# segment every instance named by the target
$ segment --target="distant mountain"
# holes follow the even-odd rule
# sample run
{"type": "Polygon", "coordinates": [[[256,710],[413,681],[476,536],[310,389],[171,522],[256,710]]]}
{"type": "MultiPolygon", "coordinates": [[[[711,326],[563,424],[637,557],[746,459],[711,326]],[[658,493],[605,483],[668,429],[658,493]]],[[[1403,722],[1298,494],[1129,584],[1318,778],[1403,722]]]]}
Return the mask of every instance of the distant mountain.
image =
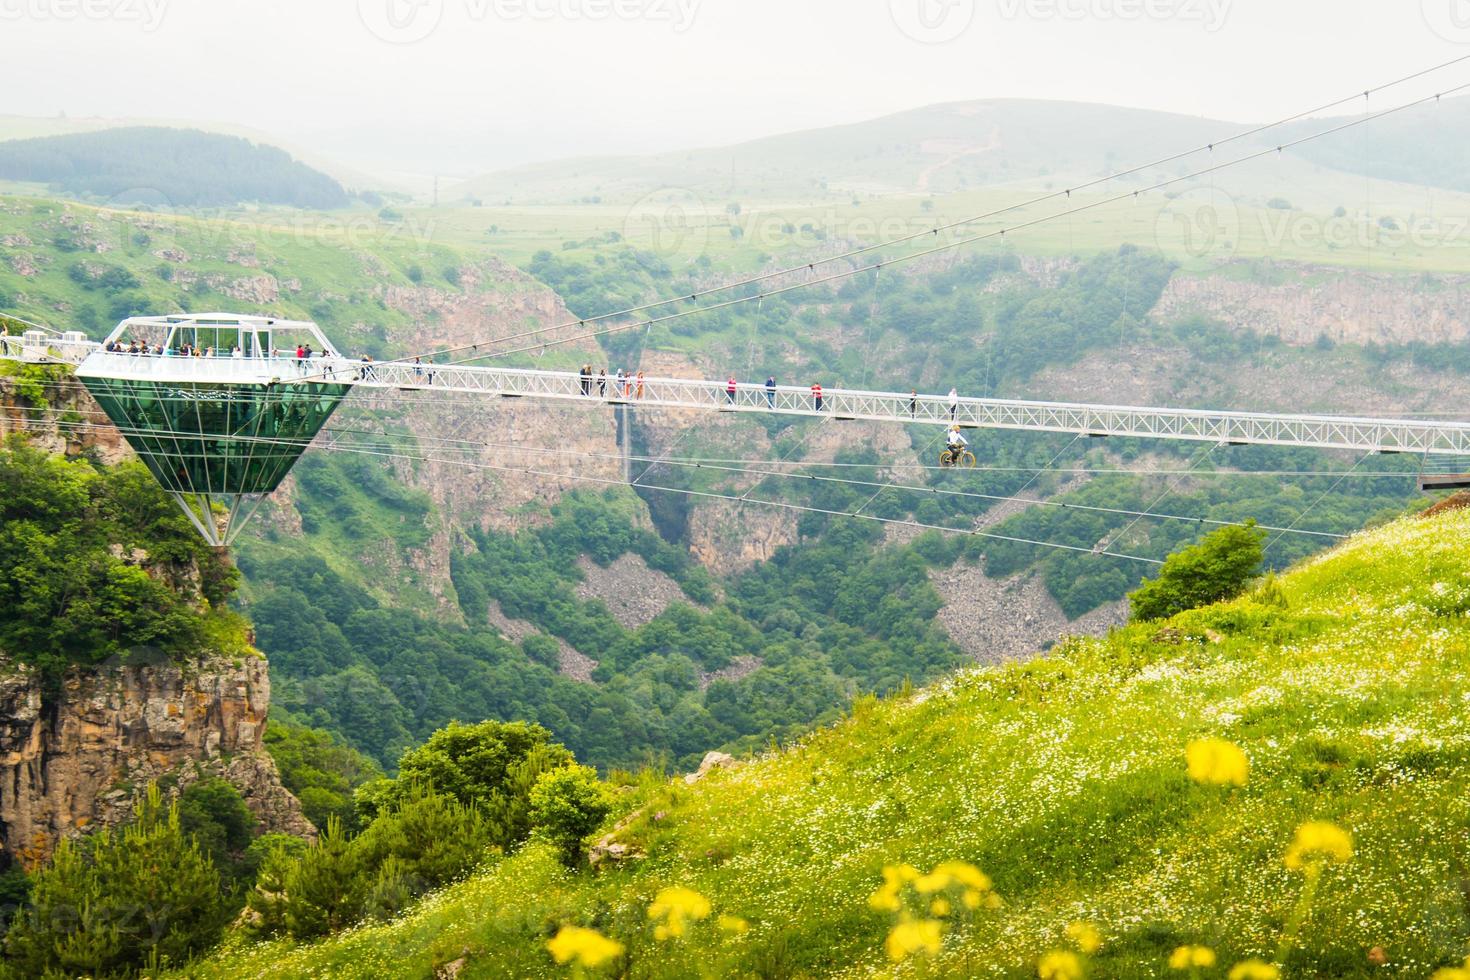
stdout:
{"type": "MultiPolygon", "coordinates": [[[[635,157],[577,158],[491,173],[450,188],[449,197],[479,198],[489,203],[629,199],[656,189],[674,187],[717,196],[804,200],[874,194],[948,193],[994,186],[1029,186],[1095,177],[1245,131],[1253,125],[1148,110],[1072,102],[1007,99],[939,104],[858,123],[779,135],[730,146],[635,157]]],[[[1470,188],[1470,176],[1460,163],[1470,155],[1470,99],[1458,99],[1393,116],[1302,147],[1290,163],[1294,173],[1325,167],[1353,174],[1460,189],[1470,188]]],[[[1346,118],[1309,120],[1231,145],[1232,154],[1278,143],[1343,122],[1346,118]]],[[[1166,172],[1183,173],[1183,162],[1166,172]]],[[[1202,157],[1191,168],[1207,165],[1202,157]]]]}
{"type": "Polygon", "coordinates": [[[346,206],[349,197],[338,181],[296,160],[281,149],[240,138],[194,130],[157,127],[128,127],[0,142],[0,178],[48,184],[55,192],[118,204],[163,204],[182,207],[218,207],[249,203],[275,204],[318,209],[346,206]]]}
{"type": "MultiPolygon", "coordinates": [[[[1465,162],[1470,159],[1470,98],[1443,99],[1405,110],[1302,145],[1293,151],[1308,161],[1337,170],[1382,179],[1470,192],[1470,171],[1465,162]]],[[[1368,114],[1334,119],[1311,119],[1280,128],[1272,137],[1276,143],[1289,140],[1339,124],[1364,119],[1366,115],[1388,109],[1392,103],[1370,105],[1368,114]]]]}

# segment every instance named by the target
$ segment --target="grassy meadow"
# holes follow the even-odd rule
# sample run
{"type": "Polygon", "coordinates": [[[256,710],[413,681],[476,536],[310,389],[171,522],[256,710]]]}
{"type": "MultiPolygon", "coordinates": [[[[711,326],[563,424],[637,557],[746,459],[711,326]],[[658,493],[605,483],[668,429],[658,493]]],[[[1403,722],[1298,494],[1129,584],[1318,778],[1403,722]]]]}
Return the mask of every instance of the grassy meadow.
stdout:
{"type": "Polygon", "coordinates": [[[188,971],[189,977],[423,976],[454,962],[461,977],[921,976],[1167,977],[1282,976],[1425,976],[1464,957],[1470,922],[1464,888],[1470,807],[1465,706],[1470,700],[1470,510],[1372,529],[1235,601],[1116,631],[1106,639],[1069,641],[1034,662],[961,672],[939,685],[886,700],[860,700],[844,722],[692,785],[646,777],[625,790],[618,839],[643,856],[600,871],[569,871],[538,845],[499,859],[395,920],[361,927],[311,946],[234,944],[188,971]],[[593,929],[617,947],[566,934],[567,967],[555,963],[546,945],[565,925],[593,929]]]}

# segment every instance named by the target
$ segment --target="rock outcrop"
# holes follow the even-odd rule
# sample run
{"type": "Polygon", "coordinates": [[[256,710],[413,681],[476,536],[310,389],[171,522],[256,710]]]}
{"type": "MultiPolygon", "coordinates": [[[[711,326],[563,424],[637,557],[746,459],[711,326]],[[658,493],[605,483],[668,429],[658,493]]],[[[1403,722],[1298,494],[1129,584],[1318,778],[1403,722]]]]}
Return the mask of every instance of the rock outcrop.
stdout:
{"type": "Polygon", "coordinates": [[[1127,620],[1127,610],[1125,602],[1109,603],[1070,621],[1038,575],[1031,571],[1006,578],[987,577],[982,565],[961,563],[949,568],[932,570],[929,578],[945,602],[937,617],[940,626],[960,648],[981,663],[998,663],[1030,657],[1068,635],[1101,635],[1127,620]]]}
{"type": "Polygon", "coordinates": [[[314,837],[315,830],[303,815],[298,801],[281,785],[276,767],[261,743],[271,695],[265,659],[247,656],[238,660],[210,659],[182,665],[158,659],[147,663],[112,663],[69,670],[55,690],[31,667],[0,658],[0,843],[7,855],[29,866],[45,859],[61,837],[124,822],[149,783],[157,781],[172,795],[199,779],[218,775],[237,787],[264,829],[314,837]]]}
{"type": "Polygon", "coordinates": [[[1284,263],[1271,266],[1274,281],[1262,282],[1258,277],[1230,275],[1231,267],[1222,270],[1223,274],[1203,276],[1175,275],[1168,284],[1152,314],[1165,322],[1189,313],[1203,313],[1239,329],[1276,337],[1290,345],[1310,345],[1325,336],[1333,341],[1357,344],[1460,343],[1470,337],[1470,302],[1464,289],[1468,279],[1461,275],[1411,277],[1401,274],[1364,272],[1284,263]]]}
{"type": "Polygon", "coordinates": [[[604,568],[585,556],[577,560],[584,577],[574,590],[577,597],[583,600],[600,600],[606,605],[612,617],[627,629],[636,629],[659,617],[672,603],[684,603],[696,606],[669,575],[649,567],[640,555],[629,553],[621,556],[604,568]]]}
{"type": "Polygon", "coordinates": [[[0,438],[16,433],[25,433],[36,448],[60,455],[75,456],[88,451],[101,463],[112,465],[131,457],[132,453],[119,431],[110,423],[82,384],[71,373],[51,369],[51,376],[42,387],[14,377],[0,377],[0,438]],[[35,404],[30,399],[39,394],[44,400],[44,406],[35,404]]]}

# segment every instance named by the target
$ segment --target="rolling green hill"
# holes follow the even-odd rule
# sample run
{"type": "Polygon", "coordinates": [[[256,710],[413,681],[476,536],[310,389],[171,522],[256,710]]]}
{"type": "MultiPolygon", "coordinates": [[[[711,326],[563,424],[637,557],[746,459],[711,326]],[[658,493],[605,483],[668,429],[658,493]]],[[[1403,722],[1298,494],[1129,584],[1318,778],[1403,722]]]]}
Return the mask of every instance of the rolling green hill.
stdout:
{"type": "Polygon", "coordinates": [[[1074,955],[1096,977],[1222,976],[1241,960],[1280,961],[1289,976],[1422,976],[1464,958],[1470,923],[1464,889],[1470,811],[1464,707],[1470,699],[1470,511],[1404,520],[1362,535],[1235,601],[1065,646],[1030,664],[967,671],[929,688],[883,701],[860,700],[845,721],[733,770],[713,772],[698,783],[646,781],[623,798],[617,839],[637,856],[597,871],[568,871],[541,845],[501,858],[392,921],[361,927],[312,946],[234,944],[187,975],[229,977],[433,975],[451,961],[460,978],[568,975],[548,954],[547,941],[566,924],[595,929],[622,946],[621,956],[580,976],[1032,976],[1050,952],[1074,955]],[[1243,751],[1250,770],[1229,746],[1186,760],[1186,749],[1201,739],[1221,739],[1243,751]],[[905,938],[918,949],[896,969],[889,959],[905,938]],[[1168,967],[1175,955],[1200,965],[1190,974],[1168,967]]]}
{"type": "Polygon", "coordinates": [[[347,193],[335,180],[295,160],[280,149],[231,136],[159,127],[127,127],[105,130],[0,142],[0,179],[46,184],[62,193],[121,205],[142,204],[152,207],[223,207],[249,202],[321,209],[340,208],[348,203],[347,193]]]}
{"type": "MultiPolygon", "coordinates": [[[[935,104],[853,124],[787,133],[734,145],[642,156],[573,158],[487,174],[450,189],[449,198],[479,199],[488,204],[628,202],[671,187],[700,198],[794,204],[895,195],[941,195],[987,188],[1065,186],[1165,157],[1251,129],[1251,124],[1098,104],[1016,99],[935,104]]],[[[1330,182],[1341,192],[1361,188],[1361,176],[1459,190],[1467,189],[1460,162],[1465,156],[1470,99],[1459,98],[1410,110],[1294,150],[1246,171],[1220,175],[1218,185],[1234,194],[1249,194],[1263,180],[1330,182]]],[[[1181,174],[1345,123],[1354,117],[1308,119],[1175,162],[1146,175],[1154,179],[1181,174]]],[[[1372,109],[1379,112],[1399,100],[1386,94],[1372,109]]]]}

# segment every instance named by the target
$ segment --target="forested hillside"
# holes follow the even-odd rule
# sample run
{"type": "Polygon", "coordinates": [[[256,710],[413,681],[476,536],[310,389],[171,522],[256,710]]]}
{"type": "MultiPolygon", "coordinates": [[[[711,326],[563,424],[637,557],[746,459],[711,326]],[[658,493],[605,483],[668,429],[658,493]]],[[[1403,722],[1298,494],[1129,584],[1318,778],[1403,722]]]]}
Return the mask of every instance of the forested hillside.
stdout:
{"type": "Polygon", "coordinates": [[[245,203],[277,204],[300,208],[329,209],[347,205],[347,194],[335,180],[295,160],[280,149],[235,137],[192,130],[155,127],[124,127],[99,131],[0,142],[0,178],[45,184],[57,193],[105,202],[113,206],[229,207],[245,203]]]}
{"type": "Polygon", "coordinates": [[[618,799],[617,851],[597,869],[564,862],[546,835],[395,920],[363,925],[311,946],[284,939],[228,951],[189,975],[370,976],[389,965],[399,975],[428,977],[451,964],[459,977],[564,976],[569,962],[586,975],[973,976],[1274,976],[1422,976],[1463,962],[1469,928],[1459,864],[1470,823],[1461,722],[1467,675],[1467,510],[1382,527],[1233,601],[1122,629],[1104,640],[1078,640],[1033,663],[963,672],[932,688],[855,704],[849,717],[799,744],[696,782],[650,780],[618,799]]]}

